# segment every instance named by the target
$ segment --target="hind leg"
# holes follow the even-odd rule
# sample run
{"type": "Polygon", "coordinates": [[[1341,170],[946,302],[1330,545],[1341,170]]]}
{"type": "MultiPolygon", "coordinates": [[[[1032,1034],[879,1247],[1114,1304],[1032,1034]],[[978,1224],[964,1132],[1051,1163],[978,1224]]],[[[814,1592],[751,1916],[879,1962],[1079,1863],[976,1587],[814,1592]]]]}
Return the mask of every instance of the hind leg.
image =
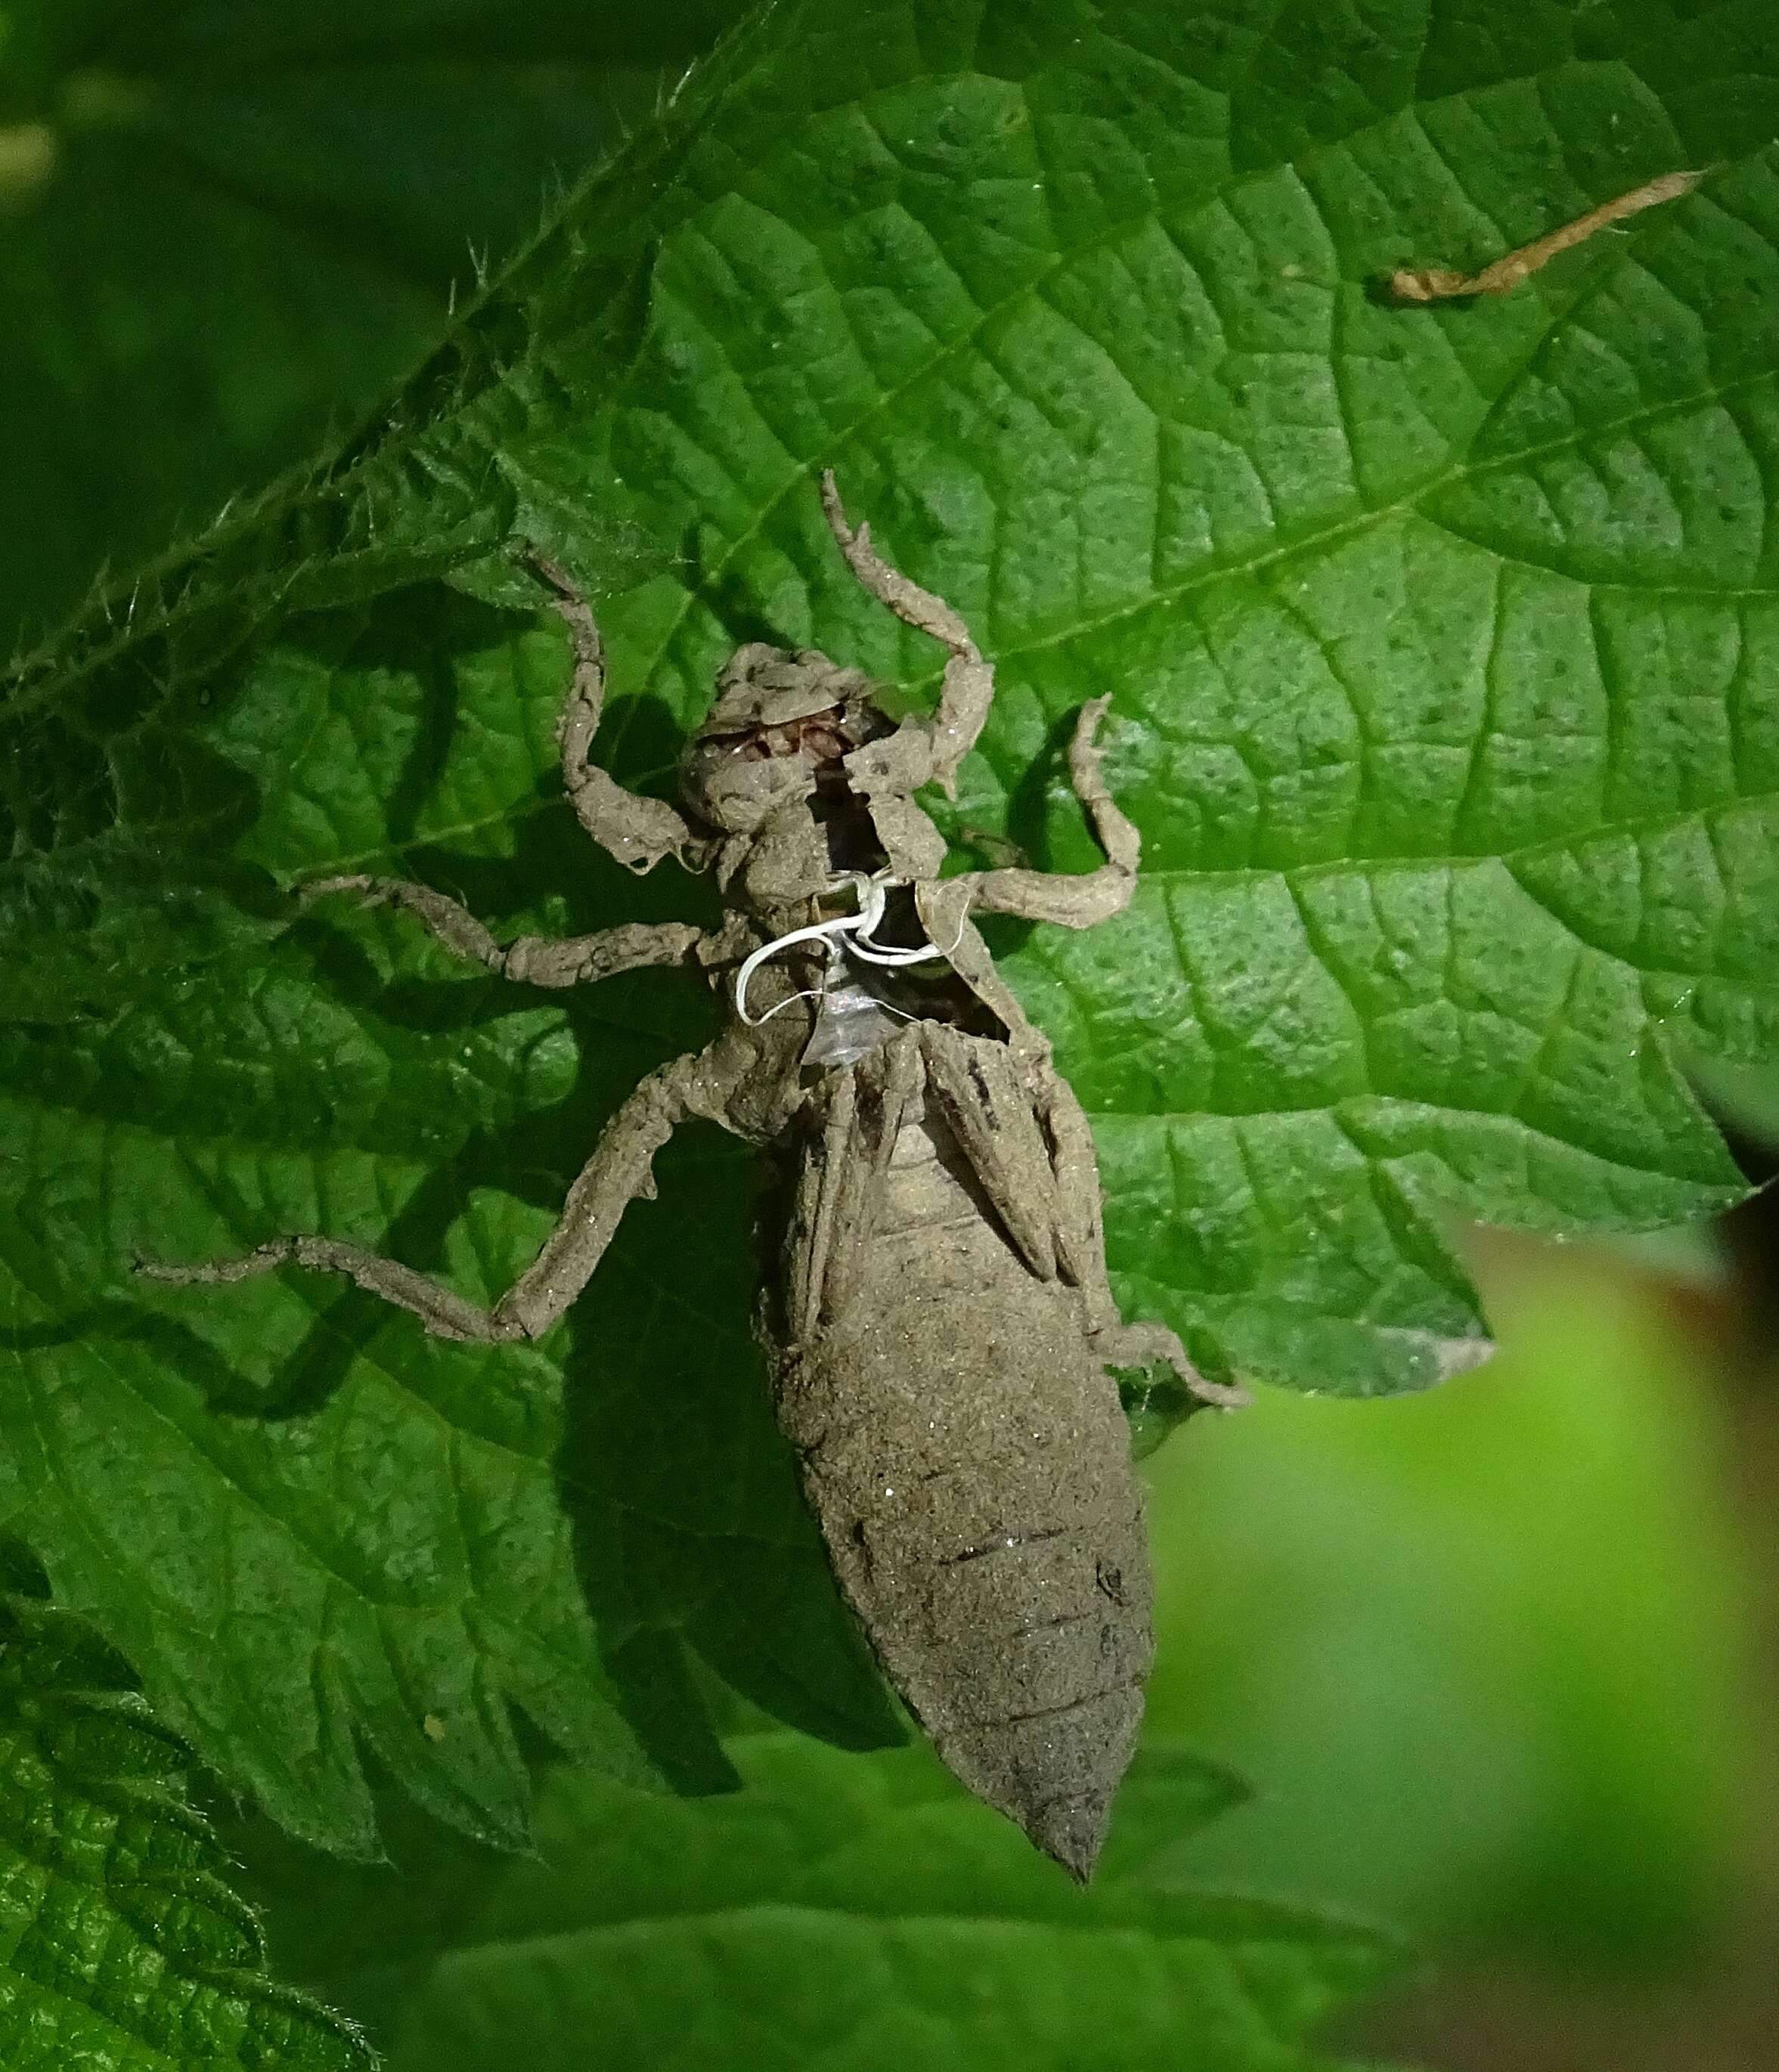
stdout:
{"type": "Polygon", "coordinates": [[[369,1293],[414,1315],[432,1336],[493,1344],[540,1337],[563,1314],[589,1281],[631,1200],[654,1193],[652,1161],[679,1122],[694,1113],[711,1114],[710,1052],[678,1059],[644,1079],[607,1124],[592,1155],[570,1189],[558,1224],[532,1264],[492,1306],[485,1309],[414,1269],[350,1243],[315,1235],[293,1235],[276,1237],[239,1258],[191,1265],[138,1258],[134,1269],[146,1278],[179,1285],[225,1285],[289,1265],[343,1274],[369,1293]]]}

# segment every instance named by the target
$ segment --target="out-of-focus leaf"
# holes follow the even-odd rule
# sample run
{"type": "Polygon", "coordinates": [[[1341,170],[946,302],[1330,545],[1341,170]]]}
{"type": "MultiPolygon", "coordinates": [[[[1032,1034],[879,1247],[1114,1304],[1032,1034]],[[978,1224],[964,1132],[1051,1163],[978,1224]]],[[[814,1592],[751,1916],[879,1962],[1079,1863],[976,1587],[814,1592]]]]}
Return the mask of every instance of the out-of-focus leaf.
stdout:
{"type": "Polygon", "coordinates": [[[1436,1395],[1365,1407],[1268,1395],[1251,1413],[1192,1429],[1192,1441],[1154,1463],[1151,1516],[1162,1596],[1150,1718],[1157,1732],[1196,1737],[1263,1782],[1254,1799],[1179,1855],[1176,1868],[1319,1895],[1414,1922],[1431,1943],[1530,1945],[1563,1959],[1688,1963],[1721,1939],[1743,1864],[1756,1733],[1751,1553],[1726,1499],[1733,1440],[1712,1395],[1714,1350],[1699,1330],[1696,1299],[1615,1254],[1494,1239],[1478,1253],[1483,1287],[1503,1326],[1503,1351],[1489,1368],[1436,1395]]]}
{"type": "Polygon", "coordinates": [[[735,1745],[743,1788],[712,1800],[676,1801],[558,1772],[539,1797],[537,1861],[496,1866],[420,1836],[397,1874],[343,1871],[261,1832],[246,1844],[281,1933],[281,1962],[363,2015],[389,2054],[390,2072],[488,2072],[519,2062],[544,2072],[580,2072],[590,2058],[673,2072],[892,2072],[916,2063],[934,2072],[1334,2072],[1308,2041],[1330,2014],[1397,1969],[1397,1948],[1359,1923],[1151,1880],[1153,1853],[1231,1802],[1232,1780],[1178,1749],[1151,1748],[1133,1770],[1094,1885],[1079,1892],[999,1818],[964,1798],[924,1749],[847,1758],[797,1736],[746,1736],[735,1745]],[[389,1929],[368,1941],[362,1924],[373,1918],[389,1929]]]}

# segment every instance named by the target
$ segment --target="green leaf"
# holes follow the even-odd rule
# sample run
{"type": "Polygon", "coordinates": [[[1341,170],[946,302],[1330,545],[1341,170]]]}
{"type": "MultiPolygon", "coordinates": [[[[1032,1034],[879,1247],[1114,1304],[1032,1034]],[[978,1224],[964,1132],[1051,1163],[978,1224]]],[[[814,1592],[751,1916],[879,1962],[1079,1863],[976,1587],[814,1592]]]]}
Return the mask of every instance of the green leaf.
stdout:
{"type": "MultiPolygon", "coordinates": [[[[4,1242],[17,1386],[0,1402],[0,1510],[40,1549],[63,1601],[88,1610],[145,1678],[167,1720],[299,1831],[362,1852],[375,1847],[354,1733],[436,1813],[474,1833],[517,1843],[525,1834],[527,1787],[507,1715],[515,1704],[583,1761],[712,1785],[729,1776],[687,1679],[686,1645],[780,1716],[854,1745],[895,1739],[898,1730],[826,1572],[771,1414],[752,1337],[752,1174],[728,1146],[688,1136],[661,1171],[666,1229],[632,1221],[566,1334],[509,1355],[435,1344],[355,1290],[263,1287],[244,1305],[154,1295],[120,1276],[133,1249],[224,1249],[240,1215],[355,1223],[367,1239],[448,1249],[473,1276],[535,1249],[604,1117],[663,1050],[684,1046],[709,1014],[694,997],[663,1016],[643,980],[561,1006],[471,978],[405,928],[319,914],[189,982],[171,972],[130,1009],[0,1028],[7,1094],[0,1141],[30,1145],[4,1242]],[[709,1264],[696,1288],[669,1293],[657,1278],[660,1245],[709,1264]]],[[[410,839],[443,838],[436,865],[491,911],[517,835],[545,883],[617,897],[566,814],[510,820],[503,806],[550,796],[557,643],[463,598],[403,596],[279,656],[208,731],[269,794],[240,853],[254,861],[323,814],[356,844],[352,791],[378,831],[392,808],[410,839]],[[356,787],[317,775],[364,754],[356,787]],[[440,766],[454,709],[477,716],[440,766]],[[415,643],[436,649],[437,668],[412,676],[415,643]]]]}
{"type": "Polygon", "coordinates": [[[187,1797],[184,1752],[159,1729],[112,1655],[67,1617],[16,1591],[0,1601],[0,2058],[16,2072],[323,2072],[369,2071],[373,2054],[353,2028],[266,1975],[259,1922],[224,1879],[221,1851],[187,1797]]]}
{"type": "Polygon", "coordinates": [[[527,1259],[605,1116],[640,1072],[712,1025],[690,980],[639,976],[564,1004],[467,976],[391,917],[293,907],[282,890],[308,874],[387,866],[458,891],[501,928],[712,911],[682,878],[636,883],[588,856],[562,802],[549,739],[567,657],[504,553],[529,536],[596,590],[615,687],[601,752],[626,780],[662,787],[721,660],[746,638],[816,643],[922,692],[936,656],[856,590],[821,523],[810,478],[826,463],[896,560],[959,606],[1001,668],[1001,696],[951,825],[1069,869],[1092,853],[1059,788],[1058,744],[1084,697],[1113,693],[1111,781],[1143,828],[1146,874],[1130,915],[1080,938],[1010,932],[1006,963],[1095,1120],[1120,1295],[1179,1326],[1207,1369],[1356,1394],[1423,1385],[1486,1350],[1485,1326],[1440,1230],[1452,1211],[1547,1230],[1638,1227],[1707,1212],[1741,1185],[1675,1054],[1756,1061],[1779,1048],[1779,654],[1766,501],[1779,436],[1779,40],[1765,0],[1710,10],[1382,0],[1360,17],[1312,4],[785,0],[733,35],[476,309],[355,448],[310,484],[212,532],[144,586],[128,624],[97,613],[19,672],[4,716],[6,960],[0,1306],[18,1360],[0,1404],[0,1513],[135,1667],[169,1722],[301,1832],[369,1846],[358,1737],[427,1805],[480,1834],[515,1835],[525,1810],[511,1708],[619,1775],[722,1778],[698,1692],[710,1669],[782,1718],[861,1744],[892,1732],[796,1498],[751,1343],[751,1184],[733,1151],[691,1133],[559,1336],[500,1356],[423,1343],[413,1325],[311,1277],[149,1293],[125,1274],[133,1248],[202,1257],[300,1228],[374,1243],[486,1298],[527,1259]],[[1699,191],[1570,253],[1513,294],[1466,306],[1392,307],[1374,282],[1399,263],[1481,261],[1666,169],[1711,166],[1699,191]]]}
{"type": "Polygon", "coordinates": [[[1011,1827],[962,1796],[924,1749],[857,1759],[784,1733],[736,1742],[743,1789],[713,1801],[673,1801],[558,1772],[539,1799],[537,1861],[478,1865],[422,1840],[395,1874],[343,1872],[263,1835],[245,1839],[249,1863],[282,1934],[281,1962],[360,2012],[389,2053],[390,2072],[422,2067],[476,2072],[522,2062],[542,2072],[579,2072],[592,2048],[610,2062],[706,2072],[875,2072],[916,2063],[937,2072],[1056,2072],[1089,2064],[1181,2072],[1309,2072],[1305,2040],[1334,2012],[1399,1967],[1396,1947],[1359,1923],[1152,1879],[1151,1856],[1242,1795],[1232,1780],[1177,1748],[1152,1748],[1134,1769],[1095,1885],[1084,1894],[1030,1852],[1011,1827]],[[389,1929],[367,1952],[360,1925],[373,1914],[389,1929]]]}
{"type": "Polygon", "coordinates": [[[195,0],[145,10],[126,0],[11,0],[0,10],[0,417],[7,427],[7,465],[0,472],[0,643],[46,627],[76,604],[103,563],[120,577],[233,498],[253,493],[354,422],[437,343],[454,282],[472,283],[475,255],[504,253],[534,230],[546,193],[603,155],[732,10],[712,0],[618,16],[603,7],[496,0],[414,0],[400,6],[277,7],[195,0]]]}

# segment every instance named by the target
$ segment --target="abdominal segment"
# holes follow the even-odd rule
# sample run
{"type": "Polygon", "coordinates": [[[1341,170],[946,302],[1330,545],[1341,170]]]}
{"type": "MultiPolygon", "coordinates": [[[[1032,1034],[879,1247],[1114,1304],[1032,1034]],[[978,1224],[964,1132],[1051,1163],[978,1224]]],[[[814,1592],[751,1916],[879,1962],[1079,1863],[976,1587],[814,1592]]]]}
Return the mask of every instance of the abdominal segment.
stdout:
{"type": "MultiPolygon", "coordinates": [[[[1151,1651],[1150,1577],[1141,1502],[1117,1388],[1090,1351],[1077,1290],[1031,1264],[1045,1248],[1028,1232],[1022,1251],[993,1210],[973,1166],[999,1138],[974,1129],[968,1155],[949,1120],[957,1100],[937,1097],[912,1030],[885,1056],[865,1063],[830,1104],[830,1127],[805,1182],[790,1266],[805,1273],[799,1332],[779,1359],[779,1405],[839,1581],[894,1685],[951,1770],[973,1793],[1007,1815],[1079,1878],[1090,1873],[1137,1731],[1151,1651]]],[[[1048,1174],[1026,1169],[1040,1136],[1035,1123],[1013,1153],[1025,1209],[1040,1218],[1048,1174]]],[[[943,1031],[959,1056],[999,1046],[943,1031]]]]}

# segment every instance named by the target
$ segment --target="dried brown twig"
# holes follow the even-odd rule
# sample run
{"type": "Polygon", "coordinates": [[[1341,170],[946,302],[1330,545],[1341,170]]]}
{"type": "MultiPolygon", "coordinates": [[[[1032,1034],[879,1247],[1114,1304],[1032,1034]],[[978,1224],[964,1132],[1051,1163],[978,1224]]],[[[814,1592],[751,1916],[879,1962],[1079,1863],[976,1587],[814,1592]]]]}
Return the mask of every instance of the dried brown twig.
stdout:
{"type": "Polygon", "coordinates": [[[1425,303],[1439,300],[1507,293],[1564,251],[1582,243],[1609,225],[1644,210],[1689,194],[1707,175],[1707,169],[1666,174],[1604,204],[1571,222],[1519,248],[1473,274],[1444,268],[1400,269],[1390,278],[1388,291],[1400,302],[1425,303]]]}

